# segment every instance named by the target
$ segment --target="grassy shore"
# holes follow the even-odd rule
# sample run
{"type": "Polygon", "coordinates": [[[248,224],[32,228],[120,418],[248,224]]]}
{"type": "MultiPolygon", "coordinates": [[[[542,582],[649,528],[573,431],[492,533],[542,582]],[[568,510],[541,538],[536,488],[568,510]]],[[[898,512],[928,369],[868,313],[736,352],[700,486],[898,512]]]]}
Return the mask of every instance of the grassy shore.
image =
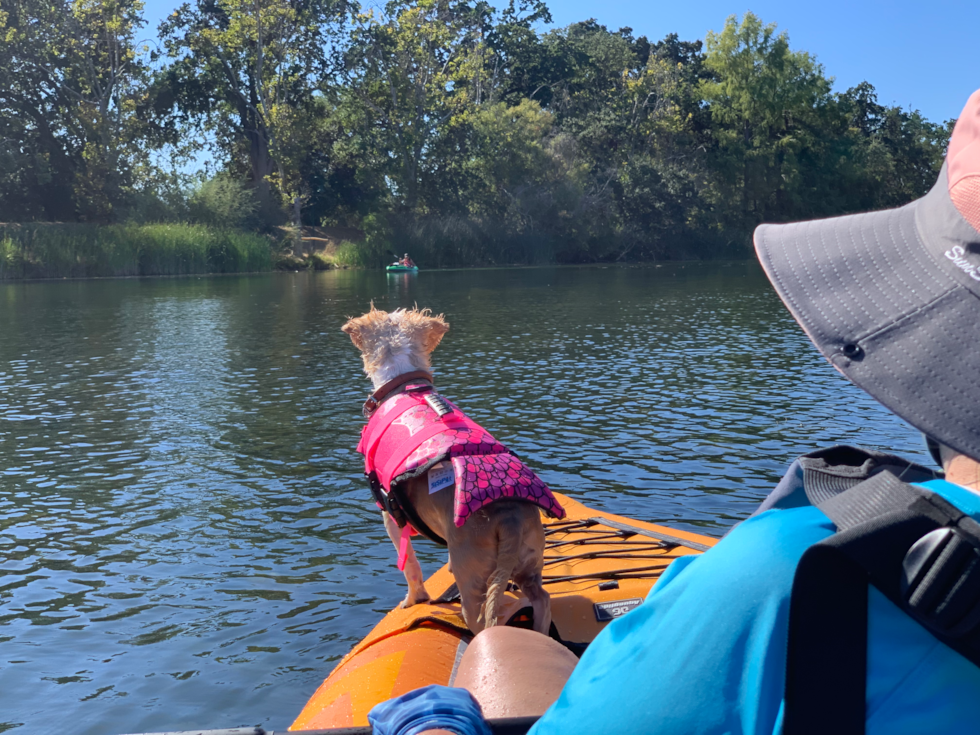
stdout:
{"type": "Polygon", "coordinates": [[[166,275],[268,271],[273,265],[273,243],[269,238],[250,232],[187,224],[132,224],[108,225],[39,223],[35,224],[0,224],[0,280],[166,275]]]}

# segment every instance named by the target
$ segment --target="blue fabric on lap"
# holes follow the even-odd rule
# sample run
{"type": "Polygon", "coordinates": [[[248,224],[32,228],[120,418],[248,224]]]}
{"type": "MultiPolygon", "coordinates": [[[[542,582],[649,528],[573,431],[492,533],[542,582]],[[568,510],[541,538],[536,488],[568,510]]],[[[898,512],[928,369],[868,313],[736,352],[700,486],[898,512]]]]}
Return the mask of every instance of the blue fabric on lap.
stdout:
{"type": "Polygon", "coordinates": [[[440,729],[463,735],[491,735],[491,731],[483,718],[481,708],[469,692],[465,689],[435,685],[431,685],[407,693],[399,697],[377,704],[367,716],[375,735],[417,735],[425,730],[440,729]]]}

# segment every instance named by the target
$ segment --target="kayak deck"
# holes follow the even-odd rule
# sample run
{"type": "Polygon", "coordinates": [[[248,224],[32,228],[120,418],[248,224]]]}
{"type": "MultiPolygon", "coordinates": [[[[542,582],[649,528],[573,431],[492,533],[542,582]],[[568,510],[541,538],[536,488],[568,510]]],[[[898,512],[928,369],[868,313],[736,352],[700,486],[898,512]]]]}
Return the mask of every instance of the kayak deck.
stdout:
{"type": "MultiPolygon", "coordinates": [[[[568,513],[564,520],[544,519],[546,539],[543,579],[552,601],[553,635],[578,655],[611,620],[640,604],[663,571],[678,556],[701,553],[717,543],[713,538],[597,511],[558,493],[554,494],[568,513]]],[[[310,699],[289,729],[296,730],[367,725],[367,713],[379,702],[430,684],[451,684],[463,650],[473,636],[464,623],[454,579],[446,564],[426,580],[426,588],[433,597],[431,602],[389,612],[338,664],[310,699]]],[[[503,619],[508,625],[531,627],[531,606],[516,588],[507,589],[503,619]]]]}

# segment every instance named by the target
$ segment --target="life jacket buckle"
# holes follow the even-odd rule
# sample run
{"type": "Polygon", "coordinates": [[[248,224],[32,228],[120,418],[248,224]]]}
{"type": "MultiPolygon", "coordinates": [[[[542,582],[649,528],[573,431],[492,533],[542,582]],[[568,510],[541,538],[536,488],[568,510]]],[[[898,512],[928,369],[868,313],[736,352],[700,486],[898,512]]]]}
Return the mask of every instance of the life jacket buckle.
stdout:
{"type": "Polygon", "coordinates": [[[424,396],[425,401],[434,412],[440,417],[453,411],[452,407],[448,403],[441,395],[433,392],[424,396]]]}
{"type": "Polygon", "coordinates": [[[909,610],[921,624],[928,628],[951,637],[960,637],[974,630],[980,622],[980,542],[958,528],[946,526],[930,532],[918,540],[904,556],[901,591],[909,610]]]}
{"type": "Polygon", "coordinates": [[[376,471],[372,471],[367,476],[372,494],[378,506],[390,515],[399,527],[403,527],[407,521],[406,517],[397,500],[392,493],[385,492],[376,471]]]}

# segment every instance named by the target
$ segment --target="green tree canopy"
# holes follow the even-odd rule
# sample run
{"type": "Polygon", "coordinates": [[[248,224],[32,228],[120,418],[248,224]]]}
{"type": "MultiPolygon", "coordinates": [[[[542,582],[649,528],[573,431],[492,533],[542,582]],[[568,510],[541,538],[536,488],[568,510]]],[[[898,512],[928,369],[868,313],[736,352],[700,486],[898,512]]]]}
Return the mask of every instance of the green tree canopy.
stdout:
{"type": "Polygon", "coordinates": [[[0,153],[3,163],[0,192],[13,217],[110,221],[124,211],[148,164],[148,151],[161,142],[159,134],[138,115],[146,100],[147,63],[135,37],[143,24],[141,0],[4,0],[0,14],[0,153]]]}
{"type": "Polygon", "coordinates": [[[188,123],[202,127],[232,170],[246,174],[256,190],[261,208],[272,208],[272,191],[291,209],[294,223],[300,225],[302,205],[309,192],[299,170],[309,147],[309,131],[315,124],[315,96],[330,73],[331,51],[347,8],[343,0],[197,0],[196,4],[184,3],[159,28],[170,61],[156,83],[169,90],[177,112],[188,123]]]}

